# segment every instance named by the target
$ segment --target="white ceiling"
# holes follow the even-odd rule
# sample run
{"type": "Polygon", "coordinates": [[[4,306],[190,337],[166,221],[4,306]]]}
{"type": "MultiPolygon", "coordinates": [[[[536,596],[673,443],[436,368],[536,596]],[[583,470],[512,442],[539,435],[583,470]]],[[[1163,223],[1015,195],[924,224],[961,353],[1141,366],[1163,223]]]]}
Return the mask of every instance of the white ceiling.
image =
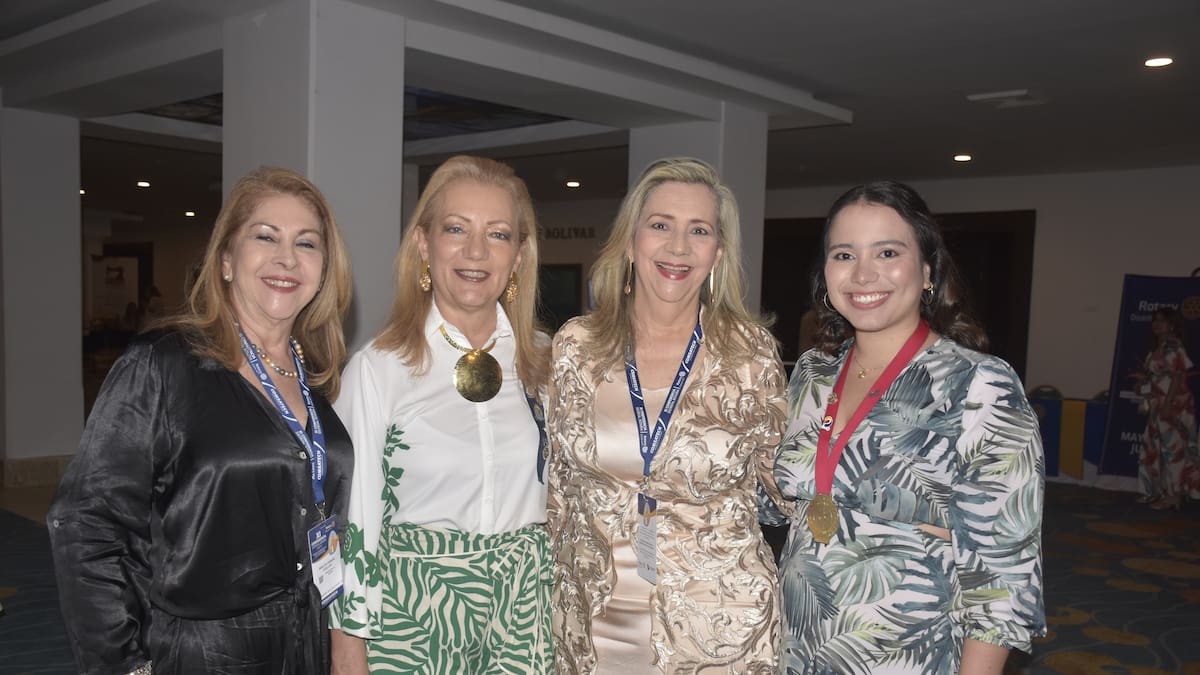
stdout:
{"type": "MultiPolygon", "coordinates": [[[[1200,163],[1200,0],[905,0],[773,0],[507,0],[511,4],[546,12],[749,73],[813,94],[819,100],[853,112],[853,124],[774,131],[770,133],[767,181],[770,188],[853,183],[872,178],[927,179],[1107,170],[1200,163]],[[967,94],[1027,89],[1044,104],[1000,109],[966,100],[967,94]],[[1144,59],[1163,54],[1175,57],[1176,64],[1156,71],[1141,66],[1144,59]],[[961,151],[974,155],[974,162],[959,165],[950,158],[961,151]]],[[[0,5],[0,83],[7,103],[37,87],[23,78],[38,68],[59,69],[72,50],[122,38],[110,31],[46,40],[46,33],[67,28],[84,13],[129,12],[122,30],[157,31],[185,46],[210,39],[201,29],[172,34],[172,28],[266,4],[260,0],[163,1],[145,0],[4,0],[0,5]],[[36,38],[37,48],[20,48],[36,38]]],[[[548,154],[547,149],[509,151],[510,159],[540,199],[558,198],[563,172],[594,176],[575,197],[614,196],[625,185],[626,153],[620,145],[564,155],[548,154]]],[[[219,60],[199,46],[177,69],[142,76],[133,92],[163,87],[180,97],[208,94],[220,79],[219,60]]],[[[100,90],[49,97],[62,110],[106,115],[99,104],[128,98],[127,106],[140,102],[132,93],[100,90]]],[[[497,3],[463,0],[443,4],[469,6],[497,3]]],[[[369,0],[376,5],[405,4],[399,1],[369,0]]]]}

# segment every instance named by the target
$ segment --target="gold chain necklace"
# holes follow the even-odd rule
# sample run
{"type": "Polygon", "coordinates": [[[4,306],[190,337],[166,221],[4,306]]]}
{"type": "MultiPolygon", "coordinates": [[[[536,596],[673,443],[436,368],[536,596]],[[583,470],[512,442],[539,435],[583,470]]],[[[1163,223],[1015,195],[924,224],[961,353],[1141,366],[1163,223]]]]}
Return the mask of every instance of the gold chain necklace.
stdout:
{"type": "MultiPolygon", "coordinates": [[[[289,378],[297,378],[299,373],[295,371],[286,370],[278,365],[271,359],[267,353],[256,344],[252,342],[251,344],[262,361],[280,375],[289,378]]],[[[294,350],[302,366],[306,363],[303,351],[299,344],[293,337],[289,336],[289,343],[294,350]]]]}
{"type": "Polygon", "coordinates": [[[456,349],[466,353],[456,362],[453,379],[456,390],[467,400],[478,403],[492,399],[500,391],[503,376],[502,369],[497,360],[489,353],[496,344],[495,338],[483,348],[473,349],[458,344],[449,335],[443,323],[439,328],[440,333],[449,344],[456,349]]]}
{"type": "Polygon", "coordinates": [[[866,375],[870,372],[874,370],[878,369],[878,367],[870,367],[870,368],[863,366],[861,362],[855,354],[854,360],[858,368],[857,379],[865,379],[866,375]]]}

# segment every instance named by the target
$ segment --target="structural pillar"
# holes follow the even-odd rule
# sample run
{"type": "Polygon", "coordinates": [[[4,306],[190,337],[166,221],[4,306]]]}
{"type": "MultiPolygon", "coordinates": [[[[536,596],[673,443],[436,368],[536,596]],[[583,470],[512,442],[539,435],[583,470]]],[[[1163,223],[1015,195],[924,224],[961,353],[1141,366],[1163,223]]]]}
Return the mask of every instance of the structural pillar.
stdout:
{"type": "Polygon", "coordinates": [[[80,154],[79,125],[77,119],[16,109],[0,109],[0,335],[0,457],[3,461],[4,486],[55,485],[62,469],[79,444],[83,426],[81,259],[80,154]]]}
{"type": "Polygon", "coordinates": [[[389,311],[394,291],[393,261],[399,244],[402,221],[405,17],[345,0],[288,0],[263,10],[228,20],[224,27],[224,98],[223,181],[226,195],[239,177],[261,165],[284,166],[309,176],[328,198],[350,252],[354,277],[354,303],[346,323],[347,344],[353,349],[366,343],[381,329],[389,311]]]}

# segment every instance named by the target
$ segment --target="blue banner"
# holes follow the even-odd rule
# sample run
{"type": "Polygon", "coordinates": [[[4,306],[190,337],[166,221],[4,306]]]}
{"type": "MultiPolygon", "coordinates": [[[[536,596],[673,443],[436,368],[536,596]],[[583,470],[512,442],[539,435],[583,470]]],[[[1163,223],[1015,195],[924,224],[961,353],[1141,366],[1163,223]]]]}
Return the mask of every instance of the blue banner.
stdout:
{"type": "MultiPolygon", "coordinates": [[[[1200,277],[1159,277],[1126,275],[1124,285],[1110,385],[1108,411],[1102,455],[1098,464],[1098,473],[1137,477],[1139,455],[1147,423],[1144,401],[1146,374],[1145,363],[1156,342],[1151,326],[1155,311],[1161,308],[1177,309],[1182,319],[1184,348],[1194,364],[1200,357],[1200,277]]],[[[1187,384],[1194,394],[1199,388],[1194,367],[1189,373],[1187,384]]]]}

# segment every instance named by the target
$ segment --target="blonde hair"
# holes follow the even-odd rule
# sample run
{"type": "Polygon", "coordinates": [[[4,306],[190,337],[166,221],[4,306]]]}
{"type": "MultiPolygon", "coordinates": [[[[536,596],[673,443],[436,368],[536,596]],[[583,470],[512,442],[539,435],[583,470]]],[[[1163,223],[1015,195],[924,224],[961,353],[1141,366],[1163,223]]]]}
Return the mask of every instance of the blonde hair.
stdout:
{"type": "Polygon", "coordinates": [[[630,312],[635,291],[627,296],[624,290],[630,270],[629,250],[638,220],[651,192],[663,183],[676,182],[707,186],[717,199],[717,235],[724,252],[713,267],[713,293],[711,297],[706,283],[701,292],[705,342],[710,350],[736,362],[753,354],[753,348],[740,328],[765,322],[750,313],[743,301],[744,275],[741,265],[741,240],[739,216],[735,197],[712,166],[701,160],[683,157],[658,159],[647,167],[622,202],[608,238],[591,270],[590,285],[596,307],[583,321],[593,337],[591,346],[598,373],[605,372],[623,357],[624,346],[632,342],[634,336],[630,312]]]}
{"type": "Polygon", "coordinates": [[[187,336],[195,355],[217,360],[231,370],[237,370],[244,359],[228,284],[222,278],[222,256],[230,251],[232,241],[262,202],[272,196],[288,195],[300,199],[311,207],[321,224],[324,247],[324,263],[320,286],[315,296],[298,314],[291,333],[304,349],[306,371],[309,383],[333,401],[340,390],[340,370],[346,357],[342,323],[351,301],[352,281],[349,257],[339,228],[325,198],[313,183],[298,173],[278,167],[260,167],[237,181],[216,219],[200,269],[189,293],[186,311],[159,322],[158,327],[178,329],[187,336]]]}
{"type": "Polygon", "coordinates": [[[388,323],[372,344],[380,350],[395,352],[405,365],[414,368],[419,375],[427,371],[430,360],[430,348],[424,334],[425,321],[432,303],[432,293],[421,290],[419,280],[424,268],[416,237],[419,230],[429,237],[432,224],[438,218],[442,199],[447,187],[458,181],[471,181],[504,189],[512,199],[522,259],[515,270],[518,292],[513,303],[502,296],[500,302],[513,328],[516,345],[516,369],[521,382],[531,393],[538,390],[547,382],[549,367],[549,350],[545,340],[539,340],[535,312],[538,300],[538,227],[531,199],[525,184],[508,165],[486,158],[470,156],[455,156],[445,161],[432,175],[417,203],[404,234],[396,259],[396,292],[388,323]]]}

